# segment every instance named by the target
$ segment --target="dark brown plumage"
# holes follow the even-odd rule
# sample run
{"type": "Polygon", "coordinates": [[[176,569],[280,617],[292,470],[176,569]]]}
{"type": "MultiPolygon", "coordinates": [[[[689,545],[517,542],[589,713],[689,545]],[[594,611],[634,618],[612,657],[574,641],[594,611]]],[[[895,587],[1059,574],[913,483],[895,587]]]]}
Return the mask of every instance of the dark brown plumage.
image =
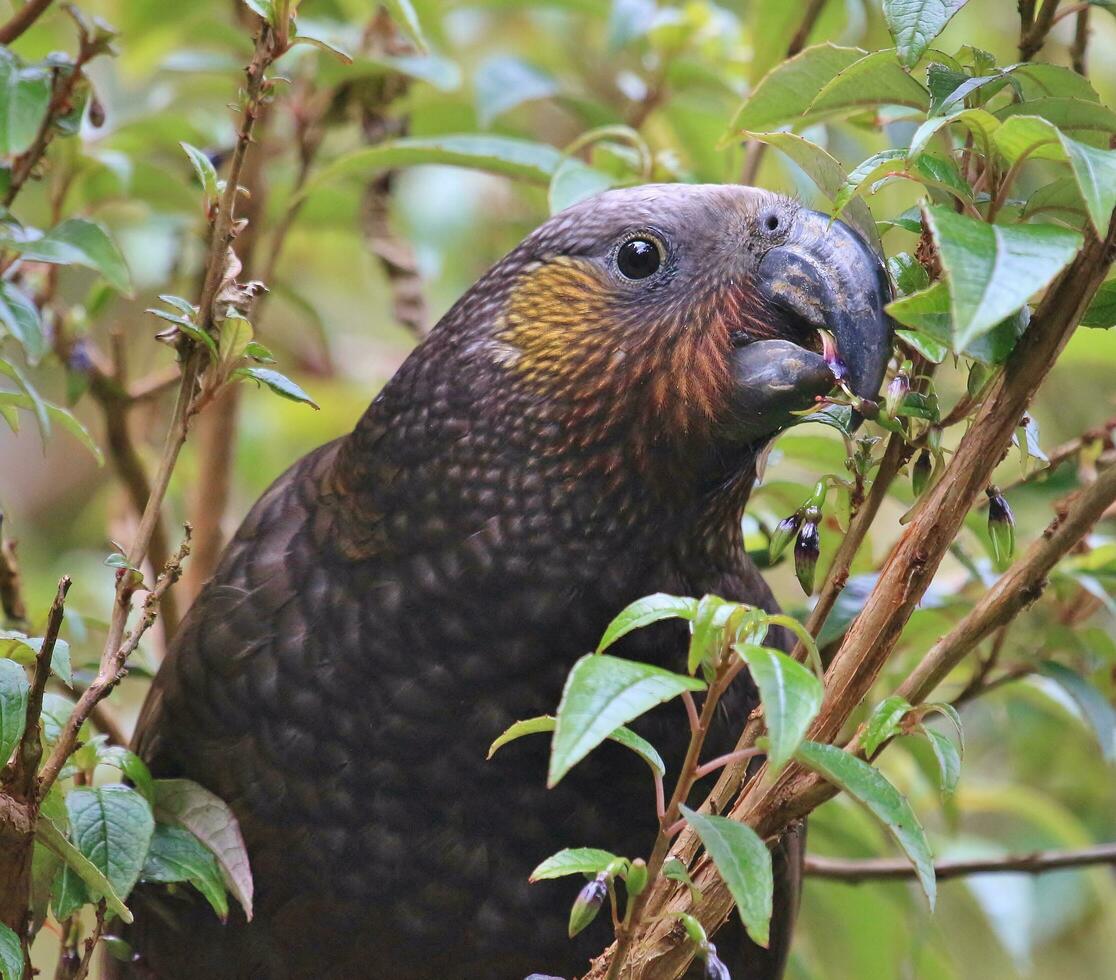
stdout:
{"type": "MultiPolygon", "coordinates": [[[[157,775],[195,778],[230,803],[241,822],[256,879],[256,920],[220,925],[201,903],[149,889],[137,898],[135,974],[162,977],[522,977],[533,972],[571,976],[608,942],[601,921],[570,943],[564,925],[576,882],[526,883],[533,864],[563,846],[592,845],[633,856],[647,853],[655,831],[653,791],[641,761],[606,743],[550,792],[544,788],[547,739],[522,739],[485,762],[489,742],[515,719],[554,711],[567,670],[623,605],[649,592],[712,593],[773,608],[772,596],[741,548],[739,521],[763,443],[833,382],[824,360],[810,350],[814,325],[833,327],[857,387],[875,393],[886,357],[885,284],[877,259],[851,232],[772,194],[741,187],[654,186],[607,193],[549,220],[465,294],[377,397],[352,433],[298,461],[256,504],[182,626],[145,706],[136,744],[157,775]],[[661,267],[643,280],[626,279],[616,266],[617,249],[635,235],[661,249],[661,267]]],[[[735,932],[717,942],[735,977],[779,975],[794,899],[786,893],[772,954],[761,956],[735,932]]],[[[681,708],[668,704],[637,725],[677,771],[687,736],[681,708]]],[[[676,668],[685,642],[676,626],[659,625],[630,639],[620,654],[676,668]]],[[[727,751],[755,699],[746,679],[727,695],[707,751],[727,751]]]]}

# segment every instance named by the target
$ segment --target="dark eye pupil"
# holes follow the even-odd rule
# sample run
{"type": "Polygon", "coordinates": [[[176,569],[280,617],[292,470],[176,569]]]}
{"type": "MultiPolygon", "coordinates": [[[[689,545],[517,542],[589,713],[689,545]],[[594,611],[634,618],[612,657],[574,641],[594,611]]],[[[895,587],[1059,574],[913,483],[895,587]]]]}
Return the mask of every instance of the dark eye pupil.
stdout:
{"type": "Polygon", "coordinates": [[[621,246],[617,256],[617,264],[620,271],[623,275],[631,279],[641,279],[650,276],[659,268],[661,261],[659,251],[655,244],[644,239],[634,239],[621,246]]]}

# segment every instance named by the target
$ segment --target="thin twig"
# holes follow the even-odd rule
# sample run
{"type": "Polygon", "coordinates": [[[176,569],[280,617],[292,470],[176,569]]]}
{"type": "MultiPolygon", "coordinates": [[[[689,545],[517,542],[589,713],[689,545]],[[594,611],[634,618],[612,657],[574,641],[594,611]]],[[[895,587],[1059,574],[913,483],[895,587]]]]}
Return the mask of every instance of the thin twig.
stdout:
{"type": "Polygon", "coordinates": [[[898,693],[913,703],[923,700],[973,648],[996,629],[1008,622],[1041,595],[1047,576],[1058,560],[1076,546],[1116,498],[1116,466],[1111,466],[1100,474],[1096,482],[1080,492],[1062,515],[1058,516],[1024,555],[1009,568],[956,626],[933,646],[900,687],[898,693]]]}
{"type": "Polygon", "coordinates": [[[3,535],[4,514],[0,513],[0,606],[6,622],[15,627],[21,627],[27,625],[27,609],[22,593],[22,581],[16,551],[16,542],[5,539],[3,535]]]}
{"type": "MultiPolygon", "coordinates": [[[[1084,867],[1105,864],[1116,864],[1116,842],[1074,850],[1033,852],[1029,854],[975,859],[944,860],[935,863],[935,877],[939,881],[971,875],[993,873],[1023,873],[1038,874],[1059,869],[1084,867]]],[[[810,855],[805,859],[804,873],[814,877],[838,880],[853,884],[871,880],[911,879],[915,877],[915,869],[909,861],[898,859],[842,859],[810,855]]]]}
{"type": "MultiPolygon", "coordinates": [[[[1085,3],[1076,5],[1077,9],[1074,39],[1070,47],[1071,63],[1074,70],[1083,76],[1088,75],[1087,52],[1090,33],[1089,24],[1090,4],[1085,3]]],[[[1072,8],[1068,8],[1063,13],[1067,12],[1072,8]]]]}
{"type": "Polygon", "coordinates": [[[32,26],[51,4],[52,0],[30,0],[17,10],[9,20],[0,27],[0,45],[10,45],[32,26]]]}
{"type": "MultiPolygon", "coordinates": [[[[89,716],[93,707],[111,692],[124,676],[128,659],[136,649],[142,637],[155,621],[162,596],[181,574],[183,561],[189,553],[190,527],[186,524],[183,540],[143,602],[141,616],[129,634],[122,635],[118,645],[104,651],[96,677],[81,695],[66,722],[51,754],[39,773],[37,795],[40,800],[45,796],[75,747],[80,727],[89,716]]],[[[124,609],[124,620],[131,605],[131,594],[125,585],[124,601],[118,586],[118,597],[110,630],[110,638],[114,633],[119,609],[124,609]]],[[[125,570],[120,578],[122,582],[128,581],[129,573],[125,570]]]]}
{"type": "MultiPolygon", "coordinates": [[[[1022,61],[1028,61],[1042,48],[1055,21],[1055,17],[1060,0],[1045,0],[1042,6],[1030,27],[1022,29],[1019,44],[1020,57],[1022,61]]],[[[1030,8],[1035,8],[1033,3],[1030,8]]]]}
{"type": "Polygon", "coordinates": [[[35,667],[29,692],[23,733],[16,755],[16,762],[12,786],[20,798],[27,799],[31,797],[36,774],[42,753],[42,743],[39,726],[44,692],[51,672],[51,660],[56,646],[63,620],[66,596],[71,585],[71,579],[64,575],[59,581],[55,598],[50,608],[42,641],[35,659],[35,667]]]}
{"type": "Polygon", "coordinates": [[[84,941],[84,951],[80,962],[74,976],[74,980],[84,980],[88,975],[95,949],[103,934],[106,915],[106,901],[102,898],[97,904],[95,921],[93,929],[84,941]]]}

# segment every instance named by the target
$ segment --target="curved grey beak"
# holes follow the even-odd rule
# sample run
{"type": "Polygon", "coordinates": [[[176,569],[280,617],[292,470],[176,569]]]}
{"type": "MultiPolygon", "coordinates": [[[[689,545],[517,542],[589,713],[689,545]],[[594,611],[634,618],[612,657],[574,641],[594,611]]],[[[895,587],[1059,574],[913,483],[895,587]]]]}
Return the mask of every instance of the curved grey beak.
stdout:
{"type": "Polygon", "coordinates": [[[826,329],[833,335],[845,378],[853,392],[862,397],[876,399],[891,352],[892,322],[883,308],[893,298],[890,282],[883,264],[876,252],[850,227],[819,212],[803,209],[797,214],[785,242],[766,253],[759,265],[755,284],[773,307],[804,326],[826,329]]]}

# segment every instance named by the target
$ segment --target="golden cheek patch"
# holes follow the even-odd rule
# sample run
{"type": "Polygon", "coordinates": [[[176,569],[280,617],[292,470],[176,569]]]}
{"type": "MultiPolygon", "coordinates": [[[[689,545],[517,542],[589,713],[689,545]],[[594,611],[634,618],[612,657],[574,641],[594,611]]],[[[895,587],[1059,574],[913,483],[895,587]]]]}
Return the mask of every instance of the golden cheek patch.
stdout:
{"type": "Polygon", "coordinates": [[[576,260],[562,257],[543,264],[523,275],[508,297],[497,339],[518,351],[513,370],[533,381],[543,382],[566,378],[584,368],[603,353],[610,314],[607,305],[606,287],[592,271],[576,260]]]}

